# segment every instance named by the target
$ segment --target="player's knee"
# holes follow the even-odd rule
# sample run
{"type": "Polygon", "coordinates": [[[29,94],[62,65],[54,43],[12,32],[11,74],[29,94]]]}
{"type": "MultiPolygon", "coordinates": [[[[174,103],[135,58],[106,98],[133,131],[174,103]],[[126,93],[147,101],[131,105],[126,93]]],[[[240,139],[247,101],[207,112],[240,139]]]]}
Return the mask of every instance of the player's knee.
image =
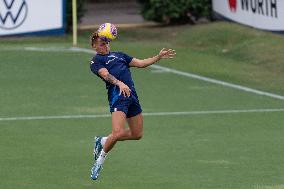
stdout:
{"type": "Polygon", "coordinates": [[[125,133],[124,130],[120,130],[118,131],[112,133],[112,134],[115,141],[119,141],[120,140],[124,137],[125,133]]]}
{"type": "Polygon", "coordinates": [[[142,139],[143,135],[143,133],[141,132],[139,133],[137,133],[133,135],[133,139],[138,140],[142,139]]]}

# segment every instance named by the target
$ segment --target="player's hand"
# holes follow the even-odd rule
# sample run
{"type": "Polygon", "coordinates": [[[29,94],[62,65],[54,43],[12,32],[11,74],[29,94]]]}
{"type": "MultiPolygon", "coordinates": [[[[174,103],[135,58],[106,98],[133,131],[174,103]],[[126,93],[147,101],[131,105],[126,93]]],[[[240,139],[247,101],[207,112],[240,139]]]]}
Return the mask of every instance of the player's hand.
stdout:
{"type": "Polygon", "coordinates": [[[118,84],[120,91],[119,95],[123,94],[125,98],[127,96],[128,97],[131,95],[131,91],[129,87],[125,84],[122,82],[120,80],[118,84]]]}
{"type": "Polygon", "coordinates": [[[161,59],[172,58],[176,55],[175,50],[171,49],[170,49],[163,48],[159,53],[159,58],[161,59]]]}

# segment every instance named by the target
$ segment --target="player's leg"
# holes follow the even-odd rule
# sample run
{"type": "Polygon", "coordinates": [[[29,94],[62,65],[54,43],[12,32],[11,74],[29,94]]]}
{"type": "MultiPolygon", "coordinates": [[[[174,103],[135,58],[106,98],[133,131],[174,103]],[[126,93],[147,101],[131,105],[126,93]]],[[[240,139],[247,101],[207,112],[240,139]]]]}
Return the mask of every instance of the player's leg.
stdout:
{"type": "MultiPolygon", "coordinates": [[[[138,140],[142,138],[143,134],[143,118],[142,113],[139,114],[130,118],[127,118],[127,122],[129,126],[129,128],[126,128],[122,129],[119,131],[120,133],[117,138],[117,141],[132,140],[138,140]]],[[[105,145],[106,142],[102,142],[102,146],[106,146],[105,145]]],[[[105,137],[105,139],[107,142],[107,138],[109,137],[105,137]]],[[[102,140],[104,139],[103,137],[102,140]]]]}
{"type": "Polygon", "coordinates": [[[140,140],[142,138],[143,134],[143,118],[142,113],[139,113],[138,115],[128,118],[127,119],[128,124],[129,126],[129,130],[131,134],[131,139],[134,140],[140,140]]]}
{"type": "Polygon", "coordinates": [[[124,128],[126,117],[125,113],[120,111],[118,111],[112,113],[112,132],[107,138],[102,150],[105,154],[109,152],[113,147],[116,143],[117,141],[130,140],[138,140],[142,138],[143,134],[143,117],[141,112],[137,115],[129,118],[127,118],[128,126],[129,124],[129,129],[124,128]]]}
{"type": "MultiPolygon", "coordinates": [[[[143,132],[143,118],[142,113],[139,114],[130,118],[127,118],[127,123],[128,121],[129,128],[125,129],[124,127],[125,123],[125,117],[126,119],[125,113],[121,112],[122,111],[112,112],[112,133],[107,137],[105,137],[106,142],[102,142],[100,141],[104,139],[100,137],[96,137],[96,142],[102,143],[102,145],[95,145],[99,147],[103,147],[104,152],[106,153],[110,151],[113,147],[117,141],[130,140],[138,140],[142,138],[143,132]]],[[[99,152],[102,150],[101,148],[99,152]]]]}
{"type": "Polygon", "coordinates": [[[107,154],[113,147],[116,143],[118,141],[126,135],[129,133],[127,132],[125,132],[124,126],[126,122],[126,115],[124,112],[120,111],[117,111],[112,113],[112,132],[107,138],[105,144],[102,149],[99,156],[91,170],[91,177],[94,181],[95,180],[97,179],[102,168],[102,164],[103,164],[107,154]]]}
{"type": "Polygon", "coordinates": [[[140,140],[142,138],[143,134],[143,118],[142,113],[139,114],[130,118],[127,118],[127,121],[129,128],[125,128],[124,132],[125,132],[123,136],[119,138],[119,141],[130,140],[140,140]]]}
{"type": "Polygon", "coordinates": [[[132,102],[129,107],[128,109],[127,116],[127,120],[129,127],[129,128],[131,135],[131,139],[134,140],[138,140],[142,138],[143,132],[143,119],[141,105],[140,107],[139,101],[137,97],[133,96],[132,102]]]}
{"type": "Polygon", "coordinates": [[[139,104],[139,102],[138,102],[133,105],[129,107],[127,116],[128,118],[126,119],[126,115],[127,114],[122,111],[116,111],[112,113],[112,132],[106,139],[105,145],[104,145],[96,162],[91,171],[91,178],[95,180],[98,178],[100,170],[102,169],[102,165],[105,159],[107,154],[113,147],[116,143],[117,141],[128,140],[140,140],[143,134],[143,121],[142,110],[139,104]],[[129,127],[129,129],[125,129],[124,126],[126,122],[126,120],[127,120],[129,127]]]}
{"type": "Polygon", "coordinates": [[[114,132],[116,136],[114,140],[108,140],[108,137],[103,137],[101,140],[101,146],[105,146],[107,147],[103,150],[109,151],[112,147],[110,144],[114,145],[116,143],[112,141],[136,140],[138,140],[142,137],[143,127],[143,120],[142,111],[141,107],[139,103],[138,97],[133,97],[133,98],[123,101],[118,101],[110,107],[111,112],[113,112],[112,115],[112,126],[118,128],[118,129],[113,128],[113,132],[108,136],[113,137],[114,132]],[[125,118],[125,114],[126,115],[129,128],[124,128],[124,121],[123,124],[119,127],[115,126],[117,122],[121,120],[116,116],[123,117],[123,122],[125,118]],[[117,116],[115,112],[120,112],[117,116]],[[119,111],[114,111],[116,109],[119,111]],[[108,141],[108,144],[104,144],[107,143],[108,141]]]}
{"type": "Polygon", "coordinates": [[[126,122],[126,116],[124,112],[120,111],[117,111],[112,113],[112,133],[109,135],[108,136],[103,149],[106,153],[110,151],[116,143],[118,141],[124,138],[130,137],[129,136],[129,132],[126,131],[124,127],[126,122]]]}
{"type": "Polygon", "coordinates": [[[143,117],[141,112],[139,115],[134,116],[130,118],[127,118],[127,122],[129,126],[129,128],[124,128],[124,131],[120,131],[124,133],[122,134],[121,134],[117,141],[132,140],[140,140],[142,138],[143,134],[143,117]]]}

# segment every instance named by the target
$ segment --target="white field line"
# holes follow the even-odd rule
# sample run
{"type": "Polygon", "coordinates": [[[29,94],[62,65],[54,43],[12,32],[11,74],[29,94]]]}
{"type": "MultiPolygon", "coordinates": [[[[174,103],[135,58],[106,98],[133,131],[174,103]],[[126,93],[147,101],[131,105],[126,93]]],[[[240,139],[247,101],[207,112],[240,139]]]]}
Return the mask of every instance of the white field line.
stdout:
{"type": "MultiPolygon", "coordinates": [[[[94,50],[87,49],[74,47],[68,48],[64,48],[50,47],[46,48],[48,47],[24,47],[24,50],[29,51],[46,52],[78,52],[82,53],[82,52],[94,55],[96,54],[94,50]]],[[[16,49],[14,50],[18,50],[20,49],[16,49]]]]}
{"type": "MultiPolygon", "coordinates": [[[[221,114],[228,114],[249,113],[259,113],[280,112],[284,112],[284,108],[282,109],[257,109],[237,110],[221,110],[201,111],[194,111],[174,112],[161,112],[147,113],[143,113],[144,116],[171,116],[196,115],[200,115],[221,114]]],[[[104,118],[111,117],[111,114],[101,114],[97,115],[72,115],[52,116],[39,116],[19,117],[0,117],[0,121],[9,121],[28,120],[44,120],[65,119],[72,119],[93,118],[104,118]]]]}
{"type": "MultiPolygon", "coordinates": [[[[202,76],[199,75],[186,72],[180,71],[170,68],[158,65],[151,65],[152,68],[158,69],[162,71],[168,72],[187,77],[212,83],[227,87],[236,89],[238,90],[256,94],[259,95],[270,97],[275,99],[284,100],[284,96],[279,95],[267,92],[254,89],[247,87],[218,80],[202,76]]],[[[42,48],[28,47],[24,49],[26,50],[35,51],[44,51],[48,52],[63,51],[82,52],[90,54],[95,55],[95,51],[89,49],[74,47],[68,49],[48,48],[42,48]]]]}
{"type": "Polygon", "coordinates": [[[277,99],[284,100],[284,96],[279,95],[271,93],[258,90],[243,86],[230,83],[214,79],[202,76],[199,75],[186,72],[184,72],[169,68],[158,65],[152,65],[151,67],[162,70],[166,72],[170,72],[175,74],[200,80],[220,85],[231,88],[237,89],[243,91],[252,93],[260,95],[266,96],[277,99]]]}

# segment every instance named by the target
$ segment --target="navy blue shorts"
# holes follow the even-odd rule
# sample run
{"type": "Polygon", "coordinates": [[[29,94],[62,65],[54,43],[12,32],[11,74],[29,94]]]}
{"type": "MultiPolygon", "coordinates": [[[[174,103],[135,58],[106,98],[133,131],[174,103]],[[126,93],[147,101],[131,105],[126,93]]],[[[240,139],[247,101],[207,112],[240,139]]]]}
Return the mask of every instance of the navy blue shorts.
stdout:
{"type": "Polygon", "coordinates": [[[141,113],[142,111],[141,107],[139,103],[139,101],[135,96],[131,95],[130,97],[123,97],[118,99],[114,104],[110,106],[110,111],[111,113],[117,111],[121,111],[125,113],[127,118],[133,117],[141,113]]]}

